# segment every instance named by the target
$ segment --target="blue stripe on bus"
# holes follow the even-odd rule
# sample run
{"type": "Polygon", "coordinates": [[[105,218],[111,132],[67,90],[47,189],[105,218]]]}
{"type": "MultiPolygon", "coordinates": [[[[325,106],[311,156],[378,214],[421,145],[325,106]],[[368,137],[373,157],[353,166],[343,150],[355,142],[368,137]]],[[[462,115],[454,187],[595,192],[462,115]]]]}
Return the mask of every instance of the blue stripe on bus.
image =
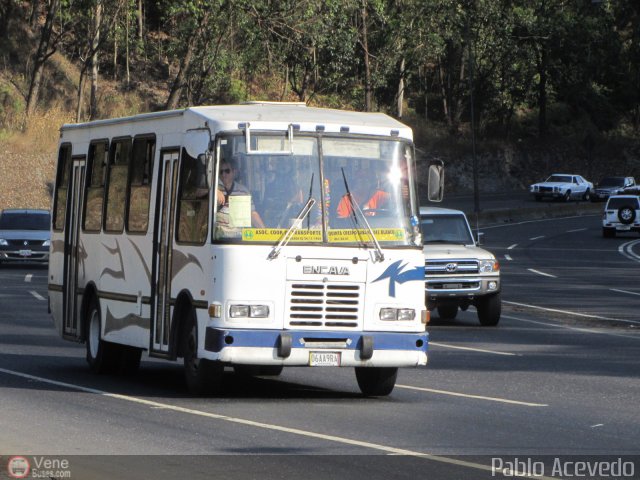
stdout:
{"type": "Polygon", "coordinates": [[[291,348],[306,348],[300,339],[325,339],[329,341],[336,340],[351,340],[345,348],[349,350],[360,349],[363,336],[373,337],[373,350],[395,350],[422,351],[427,352],[428,344],[428,333],[394,333],[361,331],[357,332],[293,331],[240,329],[222,329],[207,327],[205,339],[205,349],[214,352],[219,352],[226,347],[256,347],[277,348],[281,333],[289,335],[292,340],[291,348]]]}

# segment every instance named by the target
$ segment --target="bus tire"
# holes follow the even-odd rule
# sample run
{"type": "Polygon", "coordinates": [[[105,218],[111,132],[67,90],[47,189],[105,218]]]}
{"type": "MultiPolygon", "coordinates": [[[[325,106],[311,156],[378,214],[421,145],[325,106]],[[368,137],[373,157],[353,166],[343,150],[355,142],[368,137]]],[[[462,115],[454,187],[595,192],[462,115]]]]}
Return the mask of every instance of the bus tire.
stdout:
{"type": "Polygon", "coordinates": [[[141,360],[142,349],[124,345],[117,345],[119,352],[119,374],[128,375],[135,373],[139,368],[141,360]]]}
{"type": "Polygon", "coordinates": [[[392,367],[355,367],[355,372],[358,385],[363,395],[368,396],[385,396],[390,394],[394,389],[397,377],[398,368],[392,367]]]}
{"type": "Polygon", "coordinates": [[[91,301],[87,310],[86,329],[86,359],[91,371],[99,374],[115,372],[118,368],[118,358],[116,345],[106,341],[101,338],[101,330],[102,324],[100,310],[97,299],[94,297],[91,301]]]}
{"type": "Polygon", "coordinates": [[[209,396],[217,394],[222,391],[222,384],[224,369],[223,364],[205,359],[198,358],[197,354],[198,344],[198,335],[196,318],[194,310],[190,308],[186,322],[184,331],[182,348],[185,379],[188,390],[191,394],[199,396],[209,396]]]}

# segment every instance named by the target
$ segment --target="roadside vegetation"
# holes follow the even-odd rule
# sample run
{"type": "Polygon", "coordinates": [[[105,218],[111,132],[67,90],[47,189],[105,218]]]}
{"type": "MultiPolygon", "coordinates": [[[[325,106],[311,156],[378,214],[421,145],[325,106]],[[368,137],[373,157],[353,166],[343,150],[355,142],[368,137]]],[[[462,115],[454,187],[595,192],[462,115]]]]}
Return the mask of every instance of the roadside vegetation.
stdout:
{"type": "Polygon", "coordinates": [[[413,126],[421,158],[437,157],[446,161],[448,192],[469,190],[472,185],[472,153],[476,152],[482,191],[517,190],[555,171],[579,173],[593,181],[606,174],[640,175],[640,3],[612,0],[280,0],[2,0],[0,10],[0,207],[49,207],[48,184],[53,181],[57,134],[61,124],[195,105],[233,103],[250,100],[297,101],[316,106],[385,112],[413,126]]]}

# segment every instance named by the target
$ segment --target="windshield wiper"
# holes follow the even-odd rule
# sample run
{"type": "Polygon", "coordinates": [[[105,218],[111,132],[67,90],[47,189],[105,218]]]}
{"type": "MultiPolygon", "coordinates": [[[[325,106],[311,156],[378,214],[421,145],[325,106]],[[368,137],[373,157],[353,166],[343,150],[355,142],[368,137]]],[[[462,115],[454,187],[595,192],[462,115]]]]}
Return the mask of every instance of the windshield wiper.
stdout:
{"type": "Polygon", "coordinates": [[[315,204],[316,200],[310,197],[302,209],[298,214],[287,231],[278,244],[274,246],[271,252],[269,253],[268,258],[270,260],[277,258],[282,248],[287,245],[297,230],[301,228],[303,220],[308,216],[312,208],[315,204]]]}
{"type": "MultiPolygon", "coordinates": [[[[375,248],[375,260],[382,261],[385,259],[384,254],[380,246],[366,217],[360,208],[354,200],[349,189],[348,184],[344,170],[344,168],[341,168],[343,178],[347,197],[351,206],[351,213],[355,225],[358,226],[358,219],[356,214],[359,214],[370,234],[375,248]]],[[[362,242],[366,245],[366,242],[362,242]]]]}

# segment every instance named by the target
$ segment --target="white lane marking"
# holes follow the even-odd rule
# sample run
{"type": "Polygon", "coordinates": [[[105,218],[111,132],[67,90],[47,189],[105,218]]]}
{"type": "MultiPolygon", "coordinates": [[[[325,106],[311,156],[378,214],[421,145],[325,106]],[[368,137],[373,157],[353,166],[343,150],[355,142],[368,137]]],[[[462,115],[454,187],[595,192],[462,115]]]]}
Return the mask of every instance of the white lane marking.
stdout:
{"type": "Polygon", "coordinates": [[[565,329],[567,330],[571,330],[583,333],[597,334],[636,340],[640,340],[640,335],[627,335],[618,333],[614,333],[608,330],[600,329],[602,330],[597,330],[585,328],[573,327],[565,325],[557,324],[546,322],[537,321],[511,316],[506,315],[502,315],[502,317],[527,323],[530,323],[545,326],[565,329]]]}
{"type": "Polygon", "coordinates": [[[618,252],[627,258],[635,261],[640,262],[640,255],[633,252],[633,247],[640,243],[640,240],[636,240],[627,242],[619,246],[618,252]]]}
{"type": "Polygon", "coordinates": [[[28,293],[30,293],[37,299],[42,301],[46,299],[35,291],[33,290],[32,290],[28,293]]]}
{"type": "Polygon", "coordinates": [[[634,292],[618,289],[611,288],[610,290],[616,292],[627,294],[640,296],[640,293],[634,292]]]}
{"type": "Polygon", "coordinates": [[[488,225],[481,227],[484,229],[489,229],[505,227],[509,227],[527,224],[532,223],[549,222],[554,221],[560,221],[570,219],[581,218],[597,217],[601,217],[601,214],[595,214],[591,215],[578,215],[574,216],[558,217],[542,219],[528,220],[519,222],[509,223],[501,223],[492,225],[488,225]]]}
{"type": "Polygon", "coordinates": [[[496,351],[476,348],[457,346],[430,341],[429,340],[429,345],[439,346],[440,347],[454,349],[473,351],[483,353],[487,353],[499,355],[512,356],[518,356],[518,354],[507,352],[496,351]]]}
{"type": "Polygon", "coordinates": [[[572,233],[584,231],[589,230],[586,228],[582,228],[578,229],[575,229],[566,231],[566,233],[572,233]]]}
{"type": "Polygon", "coordinates": [[[396,385],[396,388],[400,388],[421,391],[461,397],[468,398],[491,401],[495,402],[535,407],[547,407],[549,404],[543,404],[527,402],[518,401],[500,398],[468,394],[427,388],[404,385],[396,385]]]}
{"type": "Polygon", "coordinates": [[[539,271],[534,269],[529,268],[527,270],[533,273],[548,277],[553,278],[557,278],[557,276],[539,271]]]}
{"type": "Polygon", "coordinates": [[[508,250],[511,250],[517,247],[518,244],[517,243],[515,244],[510,245],[512,246],[507,247],[508,250]]]}
{"type": "MultiPolygon", "coordinates": [[[[423,458],[443,463],[466,467],[489,472],[493,471],[490,466],[472,462],[410,450],[342,437],[265,423],[182,407],[126,395],[112,393],[101,390],[49,379],[11,370],[0,368],[0,372],[44,383],[61,387],[139,404],[155,408],[165,409],[174,411],[252,427],[281,432],[343,444],[360,447],[392,454],[403,455],[423,458]]],[[[535,477],[536,479],[546,477],[535,477]]]]}
{"type": "Polygon", "coordinates": [[[512,261],[512,257],[510,255],[506,254],[504,256],[506,260],[511,261],[512,261]]]}
{"type": "Polygon", "coordinates": [[[33,274],[27,274],[25,277],[24,281],[27,283],[30,283],[32,279],[33,274]]]}
{"type": "Polygon", "coordinates": [[[640,336],[636,335],[628,335],[616,333],[612,333],[611,331],[602,329],[603,330],[597,330],[585,328],[573,327],[565,325],[537,321],[510,316],[502,315],[502,317],[518,321],[551,327],[559,328],[569,330],[576,331],[581,333],[585,333],[601,335],[605,335],[609,336],[636,340],[640,340],[640,336]]]}
{"type": "Polygon", "coordinates": [[[629,320],[607,317],[599,315],[593,315],[576,312],[565,310],[555,309],[526,304],[515,302],[502,300],[502,302],[507,304],[541,310],[545,311],[577,316],[585,318],[604,320],[611,321],[630,323],[635,324],[640,324],[640,321],[629,320]]]}
{"type": "Polygon", "coordinates": [[[542,236],[538,236],[530,238],[529,240],[532,241],[544,238],[546,237],[543,234],[542,236]]]}
{"type": "Polygon", "coordinates": [[[595,424],[597,425],[592,425],[591,428],[595,428],[604,426],[604,424],[595,424]]]}

